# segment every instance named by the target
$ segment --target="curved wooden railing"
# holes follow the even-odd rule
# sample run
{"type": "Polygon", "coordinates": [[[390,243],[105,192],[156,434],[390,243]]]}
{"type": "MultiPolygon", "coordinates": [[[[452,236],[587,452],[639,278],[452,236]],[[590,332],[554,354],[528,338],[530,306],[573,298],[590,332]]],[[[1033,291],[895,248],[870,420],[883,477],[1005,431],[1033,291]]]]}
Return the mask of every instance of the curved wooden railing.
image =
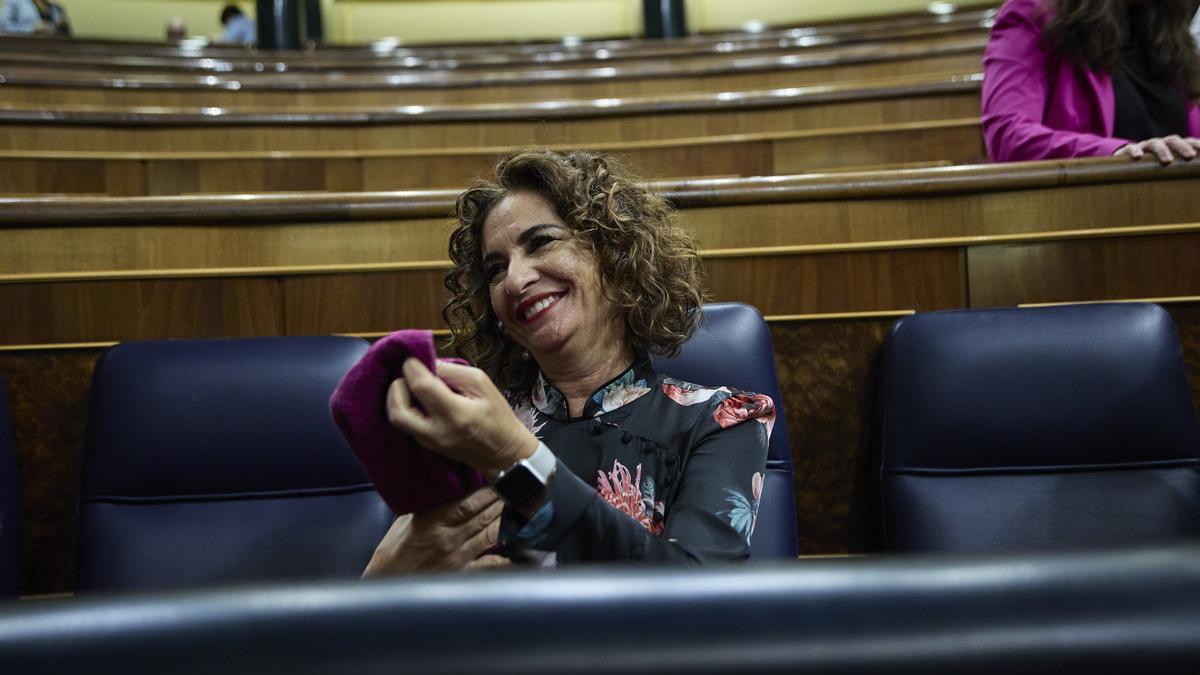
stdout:
{"type": "MultiPolygon", "coordinates": [[[[762,204],[797,204],[816,201],[892,199],[917,199],[961,194],[1131,183],[1146,181],[1200,180],[1200,162],[1178,162],[1165,168],[1151,161],[1088,159],[845,173],[654,181],[645,184],[681,210],[762,204]]],[[[286,222],[377,221],[446,217],[452,210],[458,189],[302,194],[258,194],[127,197],[90,196],[70,197],[0,197],[0,227],[124,225],[237,224],[253,225],[286,222]]],[[[1194,201],[1200,206],[1200,193],[1194,201]]]]}

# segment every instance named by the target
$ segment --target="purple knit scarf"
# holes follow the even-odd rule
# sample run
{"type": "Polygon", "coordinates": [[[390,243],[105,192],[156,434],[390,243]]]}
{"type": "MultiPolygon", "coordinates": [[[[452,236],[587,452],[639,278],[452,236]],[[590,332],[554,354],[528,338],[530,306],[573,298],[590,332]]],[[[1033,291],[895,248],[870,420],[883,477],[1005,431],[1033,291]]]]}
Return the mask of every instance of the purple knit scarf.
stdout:
{"type": "Polygon", "coordinates": [[[392,381],[401,376],[401,366],[409,356],[417,358],[432,371],[436,372],[436,360],[466,363],[460,359],[437,359],[431,332],[426,330],[397,331],[376,342],[356,365],[347,372],[332,395],[330,405],[335,423],[366,469],[368,476],[390,508],[397,514],[418,512],[442,505],[464,496],[487,483],[477,470],[421,447],[410,437],[391,425],[386,413],[386,393],[392,381]]]}

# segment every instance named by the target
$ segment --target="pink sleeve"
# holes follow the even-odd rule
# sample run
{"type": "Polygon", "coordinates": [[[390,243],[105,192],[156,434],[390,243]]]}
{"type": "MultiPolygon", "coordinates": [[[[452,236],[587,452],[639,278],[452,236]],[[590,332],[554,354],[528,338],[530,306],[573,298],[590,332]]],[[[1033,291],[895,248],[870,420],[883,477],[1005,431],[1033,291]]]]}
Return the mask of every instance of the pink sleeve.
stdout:
{"type": "Polygon", "coordinates": [[[1044,19],[1038,0],[1010,0],[1001,9],[996,19],[984,57],[984,78],[982,98],[982,127],[987,150],[993,161],[1003,162],[1110,155],[1127,141],[1082,132],[1052,129],[1043,124],[1044,114],[1051,93],[1047,76],[1053,54],[1040,42],[1044,19]]]}
{"type": "MultiPolygon", "coordinates": [[[[1200,106],[1195,99],[1190,99],[1188,103],[1189,123],[1189,136],[1196,138],[1200,138],[1200,106]]],[[[1200,17],[1200,13],[1196,16],[1200,17]]]]}

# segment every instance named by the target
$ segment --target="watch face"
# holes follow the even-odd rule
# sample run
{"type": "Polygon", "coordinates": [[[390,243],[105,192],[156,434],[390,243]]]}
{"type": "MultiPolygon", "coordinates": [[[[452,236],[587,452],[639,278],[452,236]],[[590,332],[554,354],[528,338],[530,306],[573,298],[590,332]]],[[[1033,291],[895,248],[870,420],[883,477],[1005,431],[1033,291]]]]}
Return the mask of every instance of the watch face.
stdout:
{"type": "Polygon", "coordinates": [[[497,481],[494,486],[498,493],[509,503],[515,505],[520,505],[528,501],[538,494],[545,486],[528,467],[519,463],[497,481]]]}

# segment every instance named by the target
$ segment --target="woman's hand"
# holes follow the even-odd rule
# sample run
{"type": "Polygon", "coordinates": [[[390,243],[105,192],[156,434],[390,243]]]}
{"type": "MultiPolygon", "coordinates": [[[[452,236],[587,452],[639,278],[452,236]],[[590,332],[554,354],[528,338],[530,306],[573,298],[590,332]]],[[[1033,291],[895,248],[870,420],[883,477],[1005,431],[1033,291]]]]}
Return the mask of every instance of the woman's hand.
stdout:
{"type": "Polygon", "coordinates": [[[1177,135],[1170,135],[1162,138],[1152,138],[1135,143],[1130,143],[1119,148],[1114,152],[1114,156],[1128,156],[1135,160],[1140,159],[1148,149],[1164,165],[1172,162],[1176,155],[1186,161],[1194,158],[1200,150],[1200,139],[1190,137],[1184,138],[1177,135]]]}
{"type": "Polygon", "coordinates": [[[394,426],[410,435],[423,447],[486,472],[503,471],[520,459],[531,456],[537,447],[538,440],[514,415],[509,405],[488,377],[479,369],[446,362],[439,363],[437,377],[416,359],[410,358],[403,365],[404,378],[395,380],[389,387],[386,404],[389,420],[394,426]],[[424,413],[417,407],[418,403],[424,408],[424,413]]]}
{"type": "Polygon", "coordinates": [[[460,500],[425,512],[399,516],[379,544],[362,576],[368,577],[421,572],[481,569],[511,565],[511,561],[495,554],[484,555],[497,541],[503,502],[491,488],[483,488],[460,500]]]}

